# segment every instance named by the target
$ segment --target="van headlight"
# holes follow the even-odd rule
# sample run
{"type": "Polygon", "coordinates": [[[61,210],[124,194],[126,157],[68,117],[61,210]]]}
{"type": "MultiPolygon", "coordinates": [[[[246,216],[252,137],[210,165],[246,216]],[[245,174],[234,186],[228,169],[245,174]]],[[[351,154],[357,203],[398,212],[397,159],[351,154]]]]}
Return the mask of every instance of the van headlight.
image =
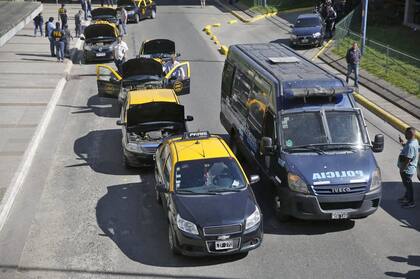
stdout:
{"type": "Polygon", "coordinates": [[[314,38],[317,38],[321,36],[321,33],[319,32],[317,32],[312,35],[314,38]]]}
{"type": "Polygon", "coordinates": [[[377,189],[381,186],[381,173],[379,168],[377,168],[372,174],[372,176],[370,188],[371,191],[377,189]]]}
{"type": "Polygon", "coordinates": [[[184,219],[178,214],[177,215],[176,219],[177,223],[177,226],[180,230],[194,235],[199,235],[198,230],[195,224],[189,221],[184,219]]]}
{"type": "Polygon", "coordinates": [[[246,220],[245,230],[247,230],[256,226],[260,223],[261,219],[261,215],[259,210],[257,206],[255,209],[255,210],[246,220]]]}
{"type": "Polygon", "coordinates": [[[306,184],[300,177],[300,176],[290,173],[288,175],[288,185],[291,190],[297,192],[307,194],[309,194],[309,192],[308,188],[306,184]]]}

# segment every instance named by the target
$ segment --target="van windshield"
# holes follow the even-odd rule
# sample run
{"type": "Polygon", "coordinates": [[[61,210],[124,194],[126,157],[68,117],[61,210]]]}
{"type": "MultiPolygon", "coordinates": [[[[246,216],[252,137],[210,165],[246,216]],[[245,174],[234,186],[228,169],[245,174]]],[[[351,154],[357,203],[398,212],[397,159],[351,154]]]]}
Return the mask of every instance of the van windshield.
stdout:
{"type": "Polygon", "coordinates": [[[325,115],[320,112],[304,112],[287,114],[283,115],[280,128],[282,133],[282,145],[287,149],[291,149],[312,146],[316,146],[325,149],[349,147],[355,146],[359,147],[368,144],[367,136],[363,128],[362,130],[360,118],[356,112],[352,111],[325,111],[325,115]]]}

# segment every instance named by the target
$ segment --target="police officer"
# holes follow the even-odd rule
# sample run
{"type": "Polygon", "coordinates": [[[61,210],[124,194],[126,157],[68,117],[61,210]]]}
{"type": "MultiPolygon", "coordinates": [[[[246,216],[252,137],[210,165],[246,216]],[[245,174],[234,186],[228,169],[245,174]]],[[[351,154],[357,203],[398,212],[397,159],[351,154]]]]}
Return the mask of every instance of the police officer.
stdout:
{"type": "Polygon", "coordinates": [[[61,21],[62,26],[66,25],[67,23],[68,18],[67,15],[67,10],[65,8],[65,4],[61,4],[61,8],[58,9],[58,15],[61,21]]]}
{"type": "Polygon", "coordinates": [[[64,60],[64,32],[61,30],[59,22],[56,22],[56,27],[52,32],[52,37],[54,41],[55,45],[57,61],[59,62],[63,62],[64,60]]]}

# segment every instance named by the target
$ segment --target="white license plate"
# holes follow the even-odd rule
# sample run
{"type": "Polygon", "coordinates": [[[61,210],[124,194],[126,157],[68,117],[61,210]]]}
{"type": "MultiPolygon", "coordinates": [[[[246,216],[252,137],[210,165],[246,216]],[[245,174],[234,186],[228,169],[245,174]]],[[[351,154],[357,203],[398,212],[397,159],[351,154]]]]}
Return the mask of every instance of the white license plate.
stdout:
{"type": "Polygon", "coordinates": [[[307,43],[308,41],[308,39],[302,39],[301,42],[303,43],[307,43]]]}
{"type": "Polygon", "coordinates": [[[228,240],[224,241],[216,241],[215,244],[215,249],[218,250],[232,249],[233,247],[233,240],[228,240]]]}
{"type": "Polygon", "coordinates": [[[348,213],[346,212],[333,212],[332,215],[332,219],[347,219],[348,217],[348,213]]]}
{"type": "Polygon", "coordinates": [[[96,53],[96,57],[104,57],[106,54],[107,53],[96,53]]]}

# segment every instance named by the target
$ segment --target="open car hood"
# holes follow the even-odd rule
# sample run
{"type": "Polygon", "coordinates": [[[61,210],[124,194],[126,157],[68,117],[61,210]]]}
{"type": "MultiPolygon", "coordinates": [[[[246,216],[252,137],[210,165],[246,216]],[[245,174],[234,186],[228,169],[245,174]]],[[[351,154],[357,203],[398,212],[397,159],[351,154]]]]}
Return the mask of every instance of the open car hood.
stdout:
{"type": "Polygon", "coordinates": [[[93,20],[106,17],[115,17],[116,19],[117,14],[116,10],[112,8],[103,7],[101,8],[97,8],[92,10],[91,12],[92,18],[93,20]]]}
{"type": "Polygon", "coordinates": [[[145,75],[158,76],[162,77],[163,76],[163,72],[162,65],[158,62],[153,59],[141,58],[134,58],[136,59],[131,59],[122,64],[122,75],[124,79],[125,79],[131,76],[138,76],[145,75]]]}
{"type": "Polygon", "coordinates": [[[155,39],[143,43],[142,55],[159,54],[174,54],[175,52],[175,44],[173,41],[166,39],[155,39]]]}
{"type": "Polygon", "coordinates": [[[116,38],[115,30],[113,29],[115,28],[110,25],[106,24],[94,24],[86,27],[84,31],[84,35],[86,40],[94,39],[96,38],[103,37],[107,37],[116,38]]]}
{"type": "Polygon", "coordinates": [[[149,103],[130,106],[127,112],[127,125],[128,127],[141,124],[161,122],[171,122],[184,123],[184,106],[175,103],[167,102],[153,102],[149,103]]]}

